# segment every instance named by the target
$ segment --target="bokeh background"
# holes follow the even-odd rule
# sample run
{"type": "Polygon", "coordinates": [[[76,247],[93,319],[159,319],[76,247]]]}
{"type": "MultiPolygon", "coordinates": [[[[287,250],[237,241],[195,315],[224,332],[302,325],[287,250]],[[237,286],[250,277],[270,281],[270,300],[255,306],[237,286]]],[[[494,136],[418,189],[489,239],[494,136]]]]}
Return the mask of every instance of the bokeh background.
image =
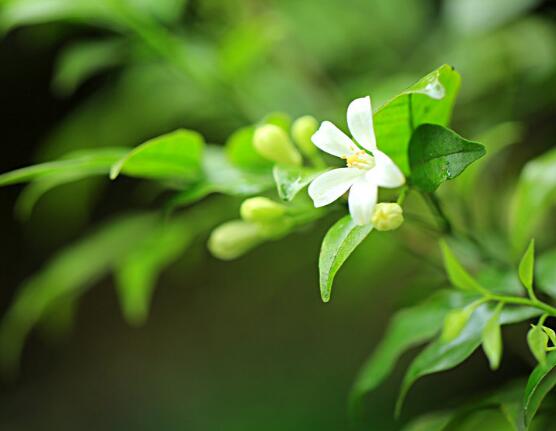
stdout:
{"type": "MultiPolygon", "coordinates": [[[[198,130],[212,143],[223,143],[236,128],[253,123],[271,111],[283,111],[295,117],[305,113],[344,124],[345,109],[351,98],[371,94],[375,107],[439,65],[449,62],[462,74],[463,83],[452,126],[462,135],[474,138],[493,130],[504,130],[514,145],[503,151],[490,173],[489,187],[512,184],[522,163],[554,145],[556,96],[556,4],[548,0],[9,0],[0,3],[0,52],[1,172],[55,157],[74,149],[101,146],[132,146],[179,127],[198,130]]],[[[333,219],[326,219],[312,229],[263,246],[234,262],[221,262],[208,255],[202,238],[160,277],[147,323],[139,328],[130,327],[122,317],[110,277],[101,281],[34,331],[23,352],[19,375],[0,384],[0,429],[5,430],[301,430],[396,430],[419,413],[458,406],[467,395],[494,388],[509,378],[526,375],[531,365],[522,347],[510,345],[501,370],[493,375],[479,353],[454,371],[423,379],[410,395],[404,415],[397,423],[391,413],[407,356],[387,383],[366,398],[362,418],[350,422],[347,413],[347,396],[358,369],[379,340],[393,311],[420,299],[443,283],[442,273],[435,266],[417,259],[400,244],[404,234],[371,236],[350,259],[338,276],[332,302],[324,305],[319,298],[316,265],[320,241],[333,219]]],[[[1,256],[0,311],[5,312],[19,285],[57,250],[87,233],[101,222],[128,210],[156,207],[156,189],[135,181],[86,180],[57,188],[40,200],[29,218],[13,210],[21,187],[0,189],[1,256]]],[[[503,219],[494,209],[492,217],[503,219]]]]}

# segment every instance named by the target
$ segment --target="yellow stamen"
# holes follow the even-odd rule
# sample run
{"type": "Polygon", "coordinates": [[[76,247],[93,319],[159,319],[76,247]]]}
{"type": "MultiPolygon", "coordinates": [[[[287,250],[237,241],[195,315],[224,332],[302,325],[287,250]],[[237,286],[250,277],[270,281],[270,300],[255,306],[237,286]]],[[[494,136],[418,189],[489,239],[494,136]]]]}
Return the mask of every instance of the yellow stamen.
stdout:
{"type": "Polygon", "coordinates": [[[370,163],[370,157],[365,157],[366,153],[363,149],[355,152],[349,156],[344,155],[341,159],[345,159],[348,167],[353,167],[362,168],[369,167],[370,163]]]}

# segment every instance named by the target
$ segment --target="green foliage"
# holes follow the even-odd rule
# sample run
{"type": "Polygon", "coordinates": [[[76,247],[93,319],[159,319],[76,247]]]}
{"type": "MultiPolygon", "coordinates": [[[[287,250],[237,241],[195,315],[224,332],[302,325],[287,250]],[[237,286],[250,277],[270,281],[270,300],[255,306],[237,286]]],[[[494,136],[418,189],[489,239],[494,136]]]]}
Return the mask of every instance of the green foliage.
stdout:
{"type": "MultiPolygon", "coordinates": [[[[41,154],[50,158],[75,146],[130,146],[187,122],[187,128],[203,128],[216,142],[244,123],[251,124],[273,106],[297,115],[337,116],[348,95],[372,93],[374,102],[384,100],[415,77],[413,73],[443,58],[452,60],[467,77],[461,115],[457,118],[481,142],[486,142],[491,156],[520,136],[523,129],[514,123],[499,123],[509,118],[533,118],[552,94],[543,83],[551,81],[555,66],[553,29],[538,15],[534,19],[520,20],[520,12],[536,5],[536,0],[491,1],[476,13],[479,1],[446,0],[437,26],[429,27],[429,2],[394,0],[374,2],[357,1],[348,7],[343,2],[285,1],[259,11],[244,2],[200,2],[191,13],[181,11],[185,0],[7,0],[0,11],[0,28],[5,29],[50,21],[83,22],[89,27],[104,27],[111,31],[109,39],[76,43],[63,51],[53,85],[59,92],[69,93],[94,74],[118,64],[120,76],[113,75],[51,138],[41,154]],[[347,63],[351,73],[328,80],[327,71],[343,71],[347,63]],[[402,69],[394,52],[411,52],[402,69]],[[512,100],[504,100],[499,88],[510,85],[512,100]],[[369,48],[378,55],[358,56],[369,48]],[[177,29],[181,17],[189,28],[177,29]]],[[[279,222],[265,227],[260,224],[261,213],[242,211],[244,219],[224,223],[214,230],[208,245],[215,255],[225,259],[238,257],[263,241],[280,238],[294,229],[304,227],[325,213],[308,207],[301,192],[326,166],[309,139],[318,123],[310,116],[290,128],[308,166],[278,165],[266,160],[253,147],[256,126],[273,124],[280,127],[278,134],[288,142],[291,118],[284,114],[271,114],[258,124],[237,129],[225,146],[207,145],[196,132],[180,131],[151,140],[128,153],[117,148],[87,153],[0,176],[0,185],[31,181],[17,204],[21,214],[29,214],[38,198],[53,187],[94,176],[120,173],[163,182],[179,189],[167,205],[171,210],[190,205],[215,192],[236,197],[234,207],[240,207],[238,197],[263,194],[271,201],[281,198],[279,222]]],[[[81,291],[109,272],[114,272],[125,317],[131,324],[143,324],[160,270],[176,261],[197,234],[224,220],[226,207],[217,203],[209,212],[136,216],[139,221],[117,222],[61,254],[25,286],[8,313],[0,337],[11,364],[20,351],[22,340],[35,323],[49,321],[54,314],[70,320],[81,291]]],[[[417,356],[405,377],[402,398],[417,378],[458,365],[482,343],[492,369],[498,368],[502,354],[501,324],[526,320],[543,312],[556,316],[552,305],[536,300],[533,293],[533,251],[531,245],[519,268],[519,276],[531,298],[523,297],[523,290],[508,290],[505,276],[478,281],[466,271],[444,241],[440,243],[450,283],[462,291],[441,291],[423,304],[399,312],[353,387],[352,400],[381,384],[404,351],[430,340],[440,332],[446,319],[443,333],[417,356]]],[[[426,254],[428,241],[415,235],[415,225],[432,231],[427,218],[413,212],[413,202],[404,202],[406,191],[413,189],[432,193],[442,183],[466,171],[456,184],[467,198],[477,194],[483,206],[495,208],[497,222],[503,210],[478,180],[479,167],[485,164],[468,165],[485,154],[482,146],[462,138],[447,128],[460,83],[459,73],[444,65],[376,109],[375,130],[379,145],[409,177],[409,188],[398,197],[398,203],[382,202],[381,205],[407,205],[407,221],[418,221],[406,229],[409,247],[426,254]]],[[[552,204],[555,180],[551,152],[525,167],[514,200],[510,237],[515,249],[521,250],[552,204]]],[[[505,241],[498,229],[477,230],[466,201],[450,206],[450,186],[445,185],[447,214],[435,214],[444,219],[444,234],[469,250],[474,268],[487,267],[508,275],[510,258],[505,256],[505,241]]],[[[340,219],[324,237],[319,263],[321,298],[328,301],[336,272],[374,227],[356,226],[348,215],[340,219]]],[[[491,398],[466,409],[430,417],[410,429],[479,429],[468,416],[484,414],[486,429],[516,428],[516,401],[491,398]]],[[[538,258],[536,286],[555,298],[554,255],[549,252],[538,258]]],[[[534,337],[555,339],[554,331],[540,323],[534,337]]],[[[64,205],[69,209],[84,193],[66,198],[64,205]]],[[[299,154],[287,158],[293,164],[302,163],[299,154]]],[[[434,277],[422,267],[428,286],[434,277]]],[[[387,192],[379,198],[393,201],[397,198],[387,192]]],[[[87,183],[91,193],[97,183],[87,183]]]]}
{"type": "Polygon", "coordinates": [[[556,248],[543,254],[538,258],[536,268],[536,277],[538,288],[553,298],[556,298],[556,248]]]}
{"type": "Polygon", "coordinates": [[[468,273],[459,262],[454,254],[444,240],[440,240],[440,245],[443,257],[444,265],[451,284],[461,290],[475,292],[484,292],[485,289],[468,273]]]}
{"type": "Polygon", "coordinates": [[[279,197],[286,201],[292,201],[297,194],[311,183],[318,176],[323,173],[323,171],[310,168],[299,167],[283,165],[275,165],[273,169],[273,175],[279,197]]]}
{"type": "Polygon", "coordinates": [[[553,389],[556,384],[556,352],[548,354],[545,365],[539,364],[533,371],[529,377],[525,390],[522,407],[523,422],[525,426],[525,430],[528,430],[532,421],[548,393],[553,389]]]}
{"type": "Polygon", "coordinates": [[[388,154],[407,176],[410,170],[407,152],[412,133],[420,124],[436,124],[446,126],[451,118],[453,105],[460,87],[460,76],[451,66],[444,65],[429,74],[378,109],[374,117],[374,127],[377,140],[380,144],[381,150],[388,154]]]}
{"type": "Polygon", "coordinates": [[[200,177],[204,140],[198,133],[186,130],[180,130],[152,139],[137,147],[112,166],[109,178],[114,179],[121,173],[135,177],[171,181],[179,184],[196,180],[200,177]]]}
{"type": "Polygon", "coordinates": [[[324,302],[328,302],[330,299],[332,284],[336,273],[351,254],[357,247],[368,235],[372,229],[372,225],[357,226],[354,222],[349,214],[336,222],[328,231],[323,240],[320,252],[319,261],[320,287],[321,297],[324,302]]]}
{"type": "Polygon", "coordinates": [[[501,302],[497,307],[494,313],[485,326],[482,333],[482,345],[484,352],[488,359],[491,370],[494,370],[498,369],[502,356],[503,345],[502,340],[500,322],[500,316],[503,305],[501,302]]]}
{"type": "MultiPolygon", "coordinates": [[[[396,407],[396,413],[400,413],[406,396],[409,390],[418,379],[424,376],[450,369],[460,364],[472,354],[480,345],[484,328],[488,321],[492,318],[493,312],[487,305],[481,305],[472,315],[462,333],[453,341],[446,343],[439,339],[430,344],[414,359],[405,375],[396,407]]],[[[500,314],[500,324],[504,325],[523,321],[540,314],[539,310],[528,307],[518,307],[516,308],[505,308],[500,314]]]]}
{"type": "Polygon", "coordinates": [[[534,295],[533,290],[534,266],[534,240],[531,241],[520,262],[519,267],[519,276],[520,280],[528,291],[530,295],[534,295]]]}
{"type": "Polygon", "coordinates": [[[395,314],[391,321],[381,342],[366,362],[360,371],[352,389],[350,398],[353,406],[366,393],[376,388],[392,371],[398,358],[406,351],[431,339],[437,334],[442,327],[443,320],[451,308],[466,305],[470,299],[460,292],[450,291],[441,291],[434,295],[422,304],[402,310],[395,314]]]}
{"type": "Polygon", "coordinates": [[[535,358],[541,365],[545,365],[546,361],[546,351],[548,344],[549,338],[545,331],[543,331],[542,327],[539,323],[539,325],[532,325],[532,326],[527,335],[527,341],[531,352],[535,358]]]}
{"type": "Polygon", "coordinates": [[[556,197],[556,150],[554,149],[527,163],[521,173],[515,194],[513,198],[511,215],[510,220],[510,236],[515,250],[522,249],[533,232],[537,229],[549,210],[553,204],[556,197]]]}
{"type": "Polygon", "coordinates": [[[430,425],[432,430],[441,431],[459,431],[476,429],[478,426],[499,431],[519,431],[521,422],[520,413],[520,407],[523,390],[524,382],[516,381],[504,386],[492,393],[481,396],[477,399],[464,403],[453,409],[427,415],[412,422],[404,431],[413,430],[429,430],[428,425],[430,425]]]}
{"type": "Polygon", "coordinates": [[[118,39],[105,39],[107,40],[95,41],[79,42],[65,49],[59,59],[53,81],[53,86],[56,91],[63,95],[68,95],[72,93],[85,81],[94,75],[104,70],[122,63],[125,57],[125,50],[122,41],[118,39]]]}
{"type": "Polygon", "coordinates": [[[136,245],[160,220],[154,214],[139,214],[127,216],[108,224],[90,236],[61,252],[45,265],[43,270],[25,282],[4,318],[0,327],[0,358],[5,371],[13,370],[17,365],[24,340],[35,324],[39,322],[46,310],[56,301],[67,296],[76,296],[106,275],[116,263],[134,249],[136,245]]]}
{"type": "MultiPolygon", "coordinates": [[[[125,154],[126,150],[119,148],[101,148],[78,151],[67,155],[63,158],[57,161],[49,162],[19,169],[0,175],[0,186],[4,186],[34,181],[40,181],[45,180],[50,181],[64,177],[71,181],[75,178],[83,178],[88,176],[101,175],[106,175],[109,171],[112,165],[125,154]]],[[[64,182],[60,179],[59,182],[64,182]]]]}
{"type": "Polygon", "coordinates": [[[461,333],[467,324],[472,314],[475,310],[475,307],[464,307],[466,308],[453,310],[446,315],[441,336],[442,341],[447,343],[457,338],[461,333]]]}
{"type": "Polygon", "coordinates": [[[447,128],[437,125],[424,124],[418,127],[413,134],[409,146],[409,160],[411,171],[411,184],[423,192],[433,192],[444,182],[455,178],[462,173],[465,168],[485,154],[485,150],[483,146],[477,143],[466,140],[447,128]]]}
{"type": "Polygon", "coordinates": [[[147,317],[152,294],[159,273],[181,255],[194,237],[195,231],[192,222],[197,222],[194,217],[185,217],[164,223],[156,227],[146,234],[126,256],[122,258],[115,269],[116,286],[120,299],[123,313],[127,321],[133,325],[140,325],[144,323],[147,317]]]}

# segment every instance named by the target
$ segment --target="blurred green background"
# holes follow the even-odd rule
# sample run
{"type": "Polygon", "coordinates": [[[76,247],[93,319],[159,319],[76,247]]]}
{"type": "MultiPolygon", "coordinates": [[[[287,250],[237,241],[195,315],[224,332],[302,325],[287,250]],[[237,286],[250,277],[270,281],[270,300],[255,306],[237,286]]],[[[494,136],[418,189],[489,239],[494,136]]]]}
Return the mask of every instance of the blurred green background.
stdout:
{"type": "MultiPolygon", "coordinates": [[[[221,144],[237,128],[255,122],[269,112],[282,111],[294,116],[309,114],[345,125],[345,108],[352,98],[370,94],[376,107],[442,63],[452,64],[464,78],[452,126],[462,135],[475,138],[511,121],[515,128],[508,138],[515,144],[501,154],[490,171],[490,187],[511,186],[522,163],[554,145],[556,97],[556,4],[548,0],[29,0],[4,0],[0,5],[0,86],[3,155],[0,159],[0,172],[55,157],[74,149],[101,146],[132,146],[181,126],[200,131],[209,142],[221,144]]],[[[277,430],[396,430],[418,413],[458,406],[467,395],[494,388],[511,377],[525,376],[530,366],[522,347],[509,346],[501,371],[493,374],[478,354],[454,371],[425,379],[411,392],[403,418],[396,423],[392,415],[403,366],[381,389],[367,397],[361,419],[353,423],[347,418],[347,395],[359,367],[383,334],[388,318],[400,307],[411,304],[442,284],[442,271],[417,259],[400,245],[404,232],[373,235],[359,248],[338,276],[333,301],[325,306],[319,298],[316,265],[320,241],[333,219],[325,219],[317,227],[265,245],[234,262],[221,262],[209,256],[202,237],[158,282],[148,323],[133,329],[123,320],[110,278],[81,295],[75,308],[57,311],[53,319],[34,332],[23,353],[19,377],[0,386],[0,428],[8,430],[277,430]]],[[[20,188],[0,189],[2,231],[0,309],[6,310],[18,286],[56,251],[114,215],[134,209],[159,207],[159,191],[154,186],[126,179],[112,183],[102,178],[59,187],[40,200],[28,220],[12,210],[20,188]]],[[[505,217],[493,211],[495,220],[505,217]]]]}

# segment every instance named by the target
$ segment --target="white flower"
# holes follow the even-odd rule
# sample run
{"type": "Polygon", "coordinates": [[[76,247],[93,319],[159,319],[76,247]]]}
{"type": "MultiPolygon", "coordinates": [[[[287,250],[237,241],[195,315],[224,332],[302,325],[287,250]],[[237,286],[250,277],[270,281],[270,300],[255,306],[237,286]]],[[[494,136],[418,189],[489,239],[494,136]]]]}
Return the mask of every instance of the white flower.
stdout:
{"type": "Polygon", "coordinates": [[[366,97],[357,99],[351,102],[347,111],[347,117],[348,127],[357,144],[333,124],[327,121],[323,122],[318,130],[312,137],[312,142],[323,151],[346,160],[347,167],[334,169],[319,176],[310,185],[308,191],[316,207],[326,206],[336,200],[349,190],[348,202],[350,214],[357,225],[370,224],[377,199],[378,187],[393,188],[399,187],[405,183],[405,178],[402,172],[388,156],[377,148],[373,125],[373,117],[370,98],[366,97]]]}

